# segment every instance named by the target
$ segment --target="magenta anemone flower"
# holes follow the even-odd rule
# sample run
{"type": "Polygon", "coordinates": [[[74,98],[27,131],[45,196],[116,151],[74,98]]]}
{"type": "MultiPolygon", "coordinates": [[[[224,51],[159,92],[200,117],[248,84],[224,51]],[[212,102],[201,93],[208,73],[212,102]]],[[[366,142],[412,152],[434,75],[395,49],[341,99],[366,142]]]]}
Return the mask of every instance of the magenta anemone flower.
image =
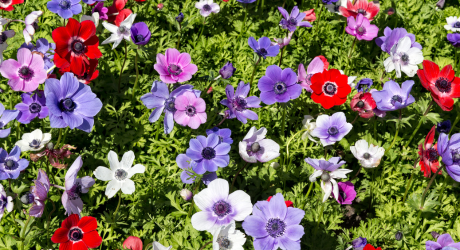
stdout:
{"type": "Polygon", "coordinates": [[[305,71],[305,68],[303,64],[299,64],[298,71],[298,83],[299,81],[301,87],[312,94],[313,91],[310,86],[311,86],[311,78],[314,74],[323,72],[324,70],[324,63],[321,59],[320,57],[315,57],[310,63],[307,68],[307,71],[305,71]]]}
{"type": "Polygon", "coordinates": [[[336,184],[338,184],[339,194],[337,199],[336,197],[337,202],[340,204],[352,204],[352,202],[355,198],[356,196],[356,192],[354,188],[354,186],[351,182],[347,181],[348,182],[340,182],[336,184]]]}
{"type": "Polygon", "coordinates": [[[0,66],[0,72],[3,77],[9,79],[8,83],[14,91],[18,91],[29,92],[33,91],[37,89],[39,84],[44,83],[47,78],[47,74],[44,65],[44,61],[42,57],[37,54],[33,54],[28,48],[22,48],[18,50],[17,57],[18,61],[11,59],[5,60],[0,66]]]}
{"type": "Polygon", "coordinates": [[[66,214],[77,214],[79,215],[83,208],[83,202],[79,196],[83,193],[87,193],[90,187],[94,186],[95,180],[88,176],[81,178],[77,178],[78,173],[83,163],[80,155],[74,162],[68,170],[65,177],[65,189],[61,198],[62,203],[66,211],[66,214]]]}
{"type": "Polygon", "coordinates": [[[193,92],[190,91],[178,96],[175,100],[175,105],[176,111],[174,114],[174,120],[179,124],[183,126],[188,126],[193,129],[197,129],[201,124],[206,122],[207,116],[206,111],[206,105],[205,101],[201,98],[197,97],[193,92]]]}
{"type": "Polygon", "coordinates": [[[8,154],[6,150],[0,148],[0,180],[13,179],[17,179],[19,176],[21,171],[25,170],[29,165],[29,161],[25,159],[20,159],[21,153],[21,149],[16,145],[8,154]]]}
{"type": "Polygon", "coordinates": [[[189,147],[186,151],[186,155],[196,162],[197,164],[196,168],[193,168],[195,172],[200,173],[204,173],[205,171],[212,172],[216,172],[219,167],[226,167],[229,163],[230,158],[229,153],[231,147],[230,144],[224,143],[219,143],[219,137],[215,134],[211,134],[207,137],[201,135],[197,136],[197,139],[191,139],[189,143],[189,147]]]}
{"type": "Polygon", "coordinates": [[[356,39],[361,40],[365,40],[370,41],[377,37],[379,28],[375,25],[371,25],[369,19],[368,19],[363,15],[362,14],[358,14],[356,18],[356,19],[352,16],[348,17],[347,20],[348,25],[346,28],[346,32],[351,35],[356,37],[356,39]]]}
{"type": "Polygon", "coordinates": [[[222,100],[220,103],[228,107],[228,115],[227,119],[231,119],[236,118],[240,121],[245,124],[247,123],[247,119],[254,120],[258,120],[258,114],[248,108],[260,108],[260,99],[255,96],[246,97],[249,94],[250,88],[249,84],[246,84],[241,80],[235,92],[234,88],[231,84],[227,85],[226,90],[227,99],[222,100]]]}
{"type": "Polygon", "coordinates": [[[168,48],[163,56],[160,52],[156,57],[156,63],[153,68],[160,74],[160,78],[163,82],[167,83],[171,83],[184,82],[189,80],[193,77],[191,76],[196,73],[198,69],[196,65],[191,63],[191,56],[187,53],[180,53],[177,49],[173,48],[168,48]]]}
{"type": "Polygon", "coordinates": [[[34,180],[35,186],[31,186],[30,192],[33,197],[33,201],[31,209],[29,211],[29,215],[35,217],[41,217],[43,213],[45,205],[45,202],[47,198],[47,195],[50,189],[50,182],[48,177],[44,170],[40,169],[38,171],[38,175],[36,180],[34,180]]]}
{"type": "Polygon", "coordinates": [[[46,106],[46,100],[44,95],[44,91],[39,90],[34,93],[24,93],[21,95],[22,103],[18,103],[15,107],[19,112],[17,119],[20,123],[24,124],[28,124],[37,117],[40,119],[43,119],[47,117],[49,112],[48,108],[46,106]]]}

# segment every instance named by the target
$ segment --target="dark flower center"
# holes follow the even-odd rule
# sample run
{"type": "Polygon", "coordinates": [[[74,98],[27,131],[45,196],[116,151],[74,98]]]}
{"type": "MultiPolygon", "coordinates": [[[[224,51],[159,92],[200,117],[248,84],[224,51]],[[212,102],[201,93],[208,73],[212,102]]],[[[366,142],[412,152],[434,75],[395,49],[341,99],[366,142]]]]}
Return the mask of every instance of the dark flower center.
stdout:
{"type": "Polygon", "coordinates": [[[278,218],[270,218],[267,223],[265,228],[267,232],[271,237],[276,238],[281,236],[285,234],[286,225],[285,222],[278,218]]]}
{"type": "Polygon", "coordinates": [[[358,9],[358,13],[365,15],[367,14],[366,10],[362,9],[358,9]]]}
{"type": "Polygon", "coordinates": [[[59,3],[59,7],[60,5],[61,9],[66,10],[70,8],[71,6],[71,5],[70,1],[64,0],[63,0],[59,3]]]}
{"type": "Polygon", "coordinates": [[[448,79],[441,77],[436,80],[435,85],[438,89],[439,91],[443,93],[447,93],[451,91],[451,83],[448,79]]]}
{"type": "Polygon", "coordinates": [[[41,141],[37,139],[33,139],[29,144],[29,145],[31,148],[38,149],[40,147],[41,141]]]}
{"type": "Polygon", "coordinates": [[[339,190],[339,194],[342,198],[343,201],[345,201],[347,197],[346,193],[342,190],[339,190]]]}
{"type": "Polygon", "coordinates": [[[260,149],[260,144],[257,142],[256,142],[252,144],[251,147],[251,152],[255,153],[259,151],[260,149]]]}
{"type": "Polygon", "coordinates": [[[32,23],[32,25],[35,31],[38,31],[39,30],[39,26],[37,22],[36,21],[32,23]]]}
{"type": "Polygon", "coordinates": [[[402,97],[398,95],[394,95],[391,100],[392,105],[395,105],[396,102],[401,103],[402,103],[402,97]]]}
{"type": "Polygon", "coordinates": [[[80,241],[83,237],[83,233],[81,229],[77,228],[73,228],[69,231],[68,238],[72,241],[80,241]]]}
{"type": "Polygon", "coordinates": [[[261,56],[265,57],[268,53],[266,49],[264,48],[260,48],[257,52],[258,55],[261,56]]]}
{"type": "Polygon", "coordinates": [[[230,249],[231,242],[227,237],[223,236],[222,236],[217,239],[217,243],[218,243],[220,248],[218,249],[230,249]]]}
{"type": "Polygon", "coordinates": [[[458,21],[452,26],[455,28],[460,28],[460,21],[458,21]]]}
{"type": "Polygon", "coordinates": [[[238,111],[244,111],[242,110],[246,109],[247,103],[246,99],[242,97],[235,97],[231,103],[233,107],[234,108],[238,111]]]}
{"type": "Polygon", "coordinates": [[[335,7],[334,5],[334,10],[335,12],[339,12],[340,8],[340,5],[336,5],[335,7]]]}
{"type": "Polygon", "coordinates": [[[399,231],[395,234],[395,238],[398,242],[399,241],[402,239],[403,235],[404,234],[400,231],[399,231]]]}
{"type": "Polygon", "coordinates": [[[229,214],[231,211],[231,205],[225,201],[221,200],[214,204],[212,209],[215,214],[221,219],[225,216],[229,214]]]}
{"type": "Polygon", "coordinates": [[[39,113],[41,110],[41,105],[37,103],[32,103],[29,107],[29,111],[32,113],[39,113]]]}
{"type": "Polygon", "coordinates": [[[176,111],[175,106],[175,98],[173,97],[168,98],[165,102],[165,107],[168,111],[173,112],[175,112],[176,111]]]}
{"type": "Polygon", "coordinates": [[[5,33],[1,33],[0,38],[0,44],[3,44],[7,39],[8,38],[6,34],[5,33]]]}
{"type": "Polygon", "coordinates": [[[357,104],[356,106],[359,108],[363,108],[364,106],[364,102],[360,100],[357,104]]]}
{"type": "Polygon", "coordinates": [[[186,115],[190,116],[191,117],[195,115],[196,113],[196,108],[193,106],[190,105],[186,107],[185,111],[186,115]]]}
{"type": "Polygon", "coordinates": [[[453,152],[452,153],[452,158],[453,162],[457,162],[456,163],[460,161],[460,153],[455,151],[453,152]]]}
{"type": "Polygon", "coordinates": [[[5,163],[5,169],[11,171],[15,170],[19,167],[18,166],[17,162],[16,162],[12,160],[7,160],[5,163]]]}
{"type": "Polygon", "coordinates": [[[321,175],[321,180],[325,182],[328,182],[330,180],[330,176],[328,172],[324,171],[321,175]]]}
{"type": "Polygon", "coordinates": [[[204,159],[210,160],[214,158],[215,158],[216,154],[216,152],[213,148],[209,147],[207,147],[203,149],[201,154],[204,159]]]}
{"type": "Polygon", "coordinates": [[[7,205],[7,197],[5,196],[0,196],[0,210],[4,210],[7,205]]]}
{"type": "Polygon", "coordinates": [[[323,86],[323,92],[328,95],[331,96],[336,94],[337,92],[337,85],[334,83],[330,82],[326,82],[323,86]]]}
{"type": "Polygon", "coordinates": [[[211,11],[211,9],[212,9],[210,5],[206,4],[203,6],[203,10],[206,11],[211,11]]]}
{"type": "Polygon", "coordinates": [[[135,36],[136,43],[137,42],[142,42],[146,39],[145,38],[143,35],[139,34],[135,36]]]}
{"type": "Polygon", "coordinates": [[[71,112],[76,108],[76,104],[72,99],[68,98],[67,98],[60,101],[60,107],[61,111],[64,111],[71,112]]]}
{"type": "Polygon", "coordinates": [[[426,156],[430,162],[432,162],[437,161],[438,157],[438,154],[436,149],[435,148],[431,148],[426,151],[426,156]]]}
{"type": "Polygon", "coordinates": [[[327,130],[329,131],[327,131],[329,135],[333,136],[337,134],[338,134],[339,131],[337,127],[333,126],[332,126],[327,130]]]}
{"type": "Polygon", "coordinates": [[[126,179],[128,175],[128,174],[125,170],[121,169],[117,169],[115,172],[115,177],[118,181],[122,181],[126,179]]]}
{"type": "Polygon", "coordinates": [[[277,82],[276,84],[275,82],[274,88],[274,92],[279,95],[282,94],[283,94],[287,91],[287,87],[285,83],[283,82],[277,82]]]}
{"type": "Polygon", "coordinates": [[[404,53],[405,54],[402,54],[401,58],[402,62],[407,63],[408,63],[409,59],[409,56],[408,55],[404,53]]]}
{"type": "Polygon", "coordinates": [[[288,21],[288,25],[291,26],[297,26],[297,20],[294,18],[290,18],[288,21]]]}
{"type": "Polygon", "coordinates": [[[168,72],[172,75],[177,76],[181,74],[182,73],[182,69],[177,65],[173,64],[170,64],[168,67],[168,72]]]}
{"type": "Polygon", "coordinates": [[[81,40],[75,39],[71,44],[71,48],[72,52],[78,55],[84,54],[85,50],[86,50],[86,46],[85,45],[81,40]]]}
{"type": "Polygon", "coordinates": [[[359,28],[358,26],[357,33],[360,35],[362,35],[366,33],[366,31],[365,27],[361,26],[359,28]]]}
{"type": "Polygon", "coordinates": [[[366,152],[366,153],[363,154],[363,158],[367,160],[370,159],[371,155],[370,154],[366,152]]]}
{"type": "Polygon", "coordinates": [[[26,204],[31,204],[34,200],[34,195],[32,193],[28,192],[27,192],[23,195],[22,195],[20,199],[22,203],[28,205],[26,204]]]}
{"type": "Polygon", "coordinates": [[[72,189],[67,191],[69,199],[70,200],[74,200],[80,197],[80,195],[82,192],[82,190],[81,183],[77,183],[73,188],[72,186],[72,189]]]}
{"type": "Polygon", "coordinates": [[[28,66],[24,66],[20,68],[18,72],[20,78],[24,79],[25,81],[29,81],[34,75],[34,71],[30,68],[28,66]]]}

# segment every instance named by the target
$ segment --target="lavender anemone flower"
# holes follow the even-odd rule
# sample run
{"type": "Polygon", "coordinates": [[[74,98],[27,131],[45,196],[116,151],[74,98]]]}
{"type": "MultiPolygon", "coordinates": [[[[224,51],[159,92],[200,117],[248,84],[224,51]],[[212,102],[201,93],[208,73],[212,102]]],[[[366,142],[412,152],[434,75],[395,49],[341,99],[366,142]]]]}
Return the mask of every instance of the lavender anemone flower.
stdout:
{"type": "Polygon", "coordinates": [[[358,92],[362,92],[364,93],[370,90],[370,88],[373,84],[373,83],[372,79],[368,78],[364,78],[360,80],[355,87],[358,92]]]}
{"type": "Polygon", "coordinates": [[[10,134],[11,130],[11,128],[4,129],[5,126],[11,121],[15,119],[19,115],[19,111],[17,110],[5,110],[5,108],[1,102],[0,104],[0,138],[5,138],[10,134]]]}
{"type": "Polygon", "coordinates": [[[17,119],[20,123],[25,124],[29,124],[32,120],[36,118],[43,119],[47,117],[49,112],[48,107],[46,107],[46,100],[44,95],[44,91],[39,90],[34,93],[24,93],[21,95],[22,103],[18,103],[15,107],[19,112],[17,119]]]}
{"type": "Polygon", "coordinates": [[[303,21],[303,20],[306,15],[306,13],[302,12],[300,12],[297,6],[294,6],[292,10],[290,16],[289,14],[284,8],[280,7],[278,7],[278,9],[281,13],[284,18],[280,21],[280,27],[281,25],[283,29],[286,29],[292,32],[296,30],[298,26],[301,27],[312,27],[312,25],[307,21],[303,21]]]}
{"type": "Polygon", "coordinates": [[[249,37],[248,41],[249,45],[254,51],[257,55],[266,59],[267,55],[269,57],[274,57],[278,55],[280,47],[276,44],[277,45],[272,45],[270,39],[267,37],[261,37],[257,42],[254,37],[249,37]]]}
{"type": "Polygon", "coordinates": [[[384,36],[380,37],[378,37],[375,41],[378,47],[379,46],[385,52],[389,54],[391,53],[391,49],[394,45],[398,43],[399,40],[406,36],[410,39],[411,43],[411,47],[415,47],[420,49],[421,51],[422,47],[419,43],[416,42],[416,38],[414,34],[408,33],[406,29],[402,28],[396,28],[392,29],[388,27],[387,26],[384,30],[384,36]]]}
{"type": "Polygon", "coordinates": [[[301,87],[312,94],[313,91],[310,86],[311,86],[311,78],[314,74],[319,73],[324,71],[324,63],[321,59],[320,57],[315,57],[310,63],[307,68],[307,71],[305,71],[305,68],[303,64],[299,64],[298,69],[298,83],[299,81],[301,87]]]}
{"type": "Polygon", "coordinates": [[[204,184],[209,185],[210,182],[217,178],[217,174],[214,172],[209,173],[204,175],[205,171],[205,170],[197,167],[197,163],[185,154],[179,154],[176,158],[176,162],[179,167],[183,170],[181,173],[180,177],[182,182],[186,184],[193,184],[196,178],[191,171],[195,172],[197,174],[204,174],[201,179],[204,184]]]}
{"type": "Polygon", "coordinates": [[[143,95],[140,99],[147,108],[150,109],[155,108],[148,120],[152,123],[156,122],[160,117],[163,112],[165,113],[164,124],[164,130],[165,134],[169,134],[173,130],[174,124],[174,113],[176,112],[175,103],[175,99],[184,92],[191,91],[199,98],[201,91],[197,90],[193,90],[193,85],[183,85],[177,88],[170,93],[168,87],[164,82],[158,81],[154,81],[152,85],[151,92],[143,95]]]}
{"type": "Polygon", "coordinates": [[[214,128],[206,130],[206,134],[209,136],[211,134],[216,134],[219,138],[219,143],[223,143],[232,144],[233,142],[232,138],[231,137],[231,130],[227,128],[219,129],[218,127],[214,127],[214,128]]]}
{"type": "Polygon", "coordinates": [[[276,158],[280,156],[280,146],[274,141],[270,139],[264,139],[267,133],[267,129],[263,127],[256,131],[256,127],[252,127],[247,134],[239,144],[239,153],[243,160],[250,163],[263,162],[267,162],[276,158]]]}
{"type": "Polygon", "coordinates": [[[92,5],[97,2],[102,2],[106,0],[82,0],[83,2],[84,3],[90,5],[92,5]]]}
{"type": "Polygon", "coordinates": [[[65,176],[65,190],[61,198],[62,203],[68,215],[73,214],[77,214],[79,215],[83,208],[83,202],[80,197],[82,193],[87,193],[90,187],[94,186],[95,180],[88,176],[81,178],[77,178],[78,173],[83,164],[81,157],[82,156],[78,156],[74,162],[68,170],[65,176]]]}
{"type": "Polygon", "coordinates": [[[231,84],[227,85],[226,90],[227,99],[222,100],[220,103],[228,107],[229,115],[228,113],[227,119],[231,119],[236,118],[240,121],[245,124],[247,123],[247,119],[254,120],[258,120],[258,114],[248,108],[260,108],[260,99],[255,96],[246,97],[249,94],[250,88],[249,84],[246,84],[242,81],[240,81],[235,93],[234,88],[231,84]]]}
{"type": "Polygon", "coordinates": [[[29,161],[25,159],[20,159],[21,151],[20,147],[16,145],[8,154],[6,150],[0,148],[0,180],[13,179],[17,179],[21,171],[25,170],[29,166],[29,161]]]}
{"type": "Polygon", "coordinates": [[[410,94],[413,84],[414,86],[414,81],[410,80],[403,82],[400,88],[399,84],[391,80],[384,84],[383,90],[379,91],[375,91],[371,92],[372,96],[376,102],[378,110],[383,111],[392,111],[401,109],[406,107],[415,102],[415,98],[410,94]]]}
{"type": "Polygon", "coordinates": [[[92,15],[95,12],[99,13],[99,19],[102,20],[108,20],[108,14],[107,16],[108,10],[108,8],[104,7],[104,3],[102,2],[98,2],[94,7],[92,10],[92,15]]]}
{"type": "Polygon", "coordinates": [[[292,36],[294,32],[289,32],[287,37],[281,38],[273,38],[274,42],[271,42],[271,44],[272,46],[277,45],[279,45],[280,49],[281,49],[285,46],[289,45],[292,38],[292,36]]]}
{"type": "Polygon", "coordinates": [[[40,169],[38,171],[38,175],[36,180],[34,180],[35,186],[31,186],[30,193],[33,197],[33,202],[32,206],[29,211],[29,215],[35,217],[41,217],[43,213],[48,193],[50,189],[50,182],[48,177],[44,170],[40,169]]]}
{"type": "Polygon", "coordinates": [[[447,40],[455,47],[460,47],[460,33],[450,33],[452,34],[447,34],[447,40]]]}
{"type": "Polygon", "coordinates": [[[438,133],[444,133],[448,134],[450,132],[452,125],[450,120],[447,120],[443,121],[439,123],[437,123],[437,125],[436,129],[438,133]]]}
{"type": "Polygon", "coordinates": [[[238,0],[236,1],[242,3],[246,4],[255,2],[257,0],[238,0]]]}
{"type": "Polygon", "coordinates": [[[10,212],[13,210],[14,204],[13,199],[11,196],[7,196],[6,192],[5,192],[4,188],[0,183],[0,221],[4,214],[4,212],[5,210],[9,212],[10,212]]]}
{"type": "Polygon", "coordinates": [[[446,234],[441,235],[437,238],[437,242],[431,241],[426,241],[426,250],[439,250],[437,249],[446,250],[456,250],[460,249],[460,243],[455,243],[455,242],[450,235],[451,234],[446,233],[446,234]]]}
{"type": "Polygon", "coordinates": [[[302,92],[302,88],[300,84],[297,84],[297,76],[295,72],[291,69],[287,68],[283,70],[276,65],[272,65],[267,67],[266,71],[266,75],[259,79],[258,87],[261,92],[260,97],[263,102],[268,105],[273,104],[277,102],[284,103],[290,100],[298,98],[302,92]]]}
{"type": "Polygon", "coordinates": [[[355,239],[352,242],[352,244],[353,250],[363,250],[364,248],[367,244],[367,239],[362,237],[359,237],[355,239]]]}
{"type": "Polygon", "coordinates": [[[341,140],[346,135],[350,132],[353,127],[351,123],[347,123],[345,114],[342,112],[336,112],[331,116],[325,115],[321,115],[317,117],[316,123],[316,127],[311,133],[312,136],[320,138],[320,140],[323,146],[332,145],[336,142],[341,140]]]}
{"type": "Polygon", "coordinates": [[[286,206],[284,198],[281,193],[277,193],[268,201],[258,201],[253,208],[253,214],[247,217],[242,224],[242,226],[246,234],[254,237],[254,250],[275,250],[279,248],[293,250],[301,250],[300,241],[301,238],[304,234],[304,228],[299,224],[304,217],[305,213],[306,212],[300,209],[286,206]]]}
{"type": "Polygon", "coordinates": [[[219,72],[220,76],[224,79],[228,79],[233,76],[234,72],[235,74],[236,69],[237,68],[233,67],[232,63],[228,61],[220,70],[219,72]]]}
{"type": "Polygon", "coordinates": [[[347,204],[352,204],[353,201],[356,197],[356,192],[354,186],[351,182],[347,181],[348,182],[341,182],[337,183],[339,191],[338,194],[338,198],[336,198],[337,202],[342,205],[347,204]]]}
{"type": "Polygon", "coordinates": [[[131,39],[135,45],[146,45],[149,41],[151,37],[151,33],[147,25],[143,22],[137,22],[139,23],[134,23],[131,28],[131,39]]]}
{"type": "Polygon", "coordinates": [[[61,17],[65,19],[69,19],[70,18],[74,15],[79,15],[82,11],[82,5],[80,4],[80,0],[52,0],[47,3],[47,8],[52,12],[59,15],[61,17]]]}
{"type": "Polygon", "coordinates": [[[206,171],[213,172],[217,171],[218,167],[226,167],[229,163],[230,157],[228,154],[231,148],[230,144],[224,143],[219,143],[219,137],[215,134],[211,134],[207,137],[201,135],[197,136],[197,139],[191,139],[189,143],[190,147],[186,151],[186,155],[196,162],[197,162],[196,172],[204,173],[206,171]]]}
{"type": "Polygon", "coordinates": [[[353,16],[349,16],[347,19],[348,24],[346,28],[346,32],[351,35],[356,37],[356,39],[361,40],[365,40],[370,41],[377,37],[379,28],[375,25],[369,23],[371,22],[365,16],[360,13],[356,16],[356,21],[353,16]]]}
{"type": "Polygon", "coordinates": [[[98,97],[92,92],[90,87],[84,84],[79,82],[77,78],[71,73],[67,72],[63,74],[60,80],[50,78],[46,80],[45,89],[46,105],[49,109],[50,124],[52,128],[64,128],[68,126],[72,129],[76,128],[88,133],[92,130],[94,123],[94,116],[102,109],[102,103],[98,97]]]}
{"type": "Polygon", "coordinates": [[[43,38],[41,38],[36,40],[36,46],[35,46],[31,43],[27,44],[27,43],[22,44],[20,48],[28,48],[30,51],[43,57],[44,63],[44,69],[47,70],[54,66],[55,65],[53,61],[55,52],[56,44],[54,43],[49,43],[47,39],[43,38]]]}
{"type": "Polygon", "coordinates": [[[441,133],[438,139],[437,150],[438,154],[442,157],[442,161],[446,166],[446,170],[448,173],[455,181],[460,182],[460,133],[453,134],[449,140],[447,133],[441,133]]]}

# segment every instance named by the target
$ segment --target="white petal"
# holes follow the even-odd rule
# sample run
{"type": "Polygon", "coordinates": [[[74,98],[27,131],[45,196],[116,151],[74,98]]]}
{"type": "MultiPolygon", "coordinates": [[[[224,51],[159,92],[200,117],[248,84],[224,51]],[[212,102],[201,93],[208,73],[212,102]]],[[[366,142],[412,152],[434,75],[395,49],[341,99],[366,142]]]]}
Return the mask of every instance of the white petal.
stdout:
{"type": "Polygon", "coordinates": [[[32,131],[30,134],[33,139],[37,139],[42,140],[43,138],[43,134],[41,130],[39,129],[35,129],[37,130],[32,131]]]}
{"type": "Polygon", "coordinates": [[[414,65],[422,63],[424,59],[423,54],[423,52],[418,48],[414,48],[416,47],[409,49],[407,53],[409,56],[409,64],[413,64],[414,65]]]}
{"type": "Polygon", "coordinates": [[[110,32],[114,34],[117,34],[118,30],[118,27],[115,25],[105,22],[103,22],[102,25],[110,32]]]}
{"type": "Polygon", "coordinates": [[[7,199],[7,204],[6,209],[9,213],[10,212],[12,211],[14,206],[13,199],[11,196],[8,196],[7,199]]]}
{"type": "Polygon", "coordinates": [[[93,22],[94,23],[95,23],[95,19],[91,16],[86,15],[82,15],[81,18],[81,22],[86,21],[88,20],[93,22]]]}
{"type": "Polygon", "coordinates": [[[214,218],[208,214],[211,212],[206,212],[202,211],[194,214],[191,219],[192,226],[197,230],[200,231],[208,230],[212,228],[215,224],[217,218],[216,216],[214,220],[209,219],[212,218],[214,218]]]}
{"type": "Polygon", "coordinates": [[[346,169],[339,169],[335,170],[330,173],[330,177],[333,178],[341,179],[342,178],[347,178],[346,174],[350,173],[351,171],[352,173],[352,170],[346,169]]]}
{"type": "Polygon", "coordinates": [[[407,76],[412,77],[417,73],[418,69],[419,69],[417,65],[413,65],[409,64],[407,65],[401,65],[401,71],[405,73],[407,76]]]}
{"type": "Polygon", "coordinates": [[[130,29],[133,23],[136,16],[136,15],[137,14],[134,13],[130,14],[122,23],[121,21],[120,27],[123,26],[127,27],[126,28],[130,29]]]}
{"type": "Polygon", "coordinates": [[[412,43],[409,37],[407,36],[405,36],[398,41],[396,49],[396,53],[406,52],[411,48],[412,44],[412,43]]]}
{"type": "Polygon", "coordinates": [[[127,151],[129,152],[125,152],[120,163],[121,167],[125,169],[128,169],[132,167],[135,157],[134,152],[132,151],[127,151]]]}
{"type": "Polygon", "coordinates": [[[322,175],[323,171],[324,170],[315,170],[313,174],[309,177],[310,182],[312,182],[316,181],[316,178],[322,175]]]}
{"type": "Polygon", "coordinates": [[[21,140],[15,143],[15,145],[19,146],[20,150],[21,148],[21,152],[25,152],[33,149],[29,146],[29,143],[24,141],[25,140],[21,140]]]}
{"type": "MultiPolygon", "coordinates": [[[[153,250],[166,250],[169,249],[158,242],[154,241],[156,242],[153,242],[153,250]]],[[[170,246],[169,248],[171,248],[170,246]]]]}
{"type": "Polygon", "coordinates": [[[109,151],[108,156],[109,163],[110,165],[110,169],[113,171],[121,167],[120,166],[120,165],[118,161],[118,158],[117,154],[113,151],[109,151]]]}
{"type": "Polygon", "coordinates": [[[114,173],[109,169],[103,166],[98,166],[94,172],[95,177],[99,180],[104,181],[110,181],[114,179],[114,173]]]}
{"type": "Polygon", "coordinates": [[[50,133],[44,133],[42,138],[42,142],[44,145],[48,143],[50,140],[51,142],[52,136],[50,133]]]}
{"type": "Polygon", "coordinates": [[[125,194],[130,194],[134,193],[135,189],[135,184],[132,180],[128,179],[125,179],[122,184],[121,187],[122,192],[125,194]]]}
{"type": "Polygon", "coordinates": [[[229,195],[228,200],[232,207],[233,210],[233,208],[238,212],[236,213],[238,214],[234,215],[234,220],[238,221],[242,221],[248,216],[252,213],[253,207],[250,196],[246,193],[244,191],[238,190],[229,195]]]}
{"type": "Polygon", "coordinates": [[[329,182],[323,183],[321,180],[321,187],[323,190],[325,194],[324,195],[322,203],[323,202],[324,202],[328,199],[332,192],[332,186],[331,182],[329,182]]]}
{"type": "Polygon", "coordinates": [[[257,161],[256,157],[254,156],[249,156],[247,152],[247,142],[243,141],[242,141],[240,142],[239,143],[239,153],[241,157],[242,157],[244,161],[252,163],[256,163],[257,161]]]}
{"type": "Polygon", "coordinates": [[[333,193],[335,198],[338,199],[339,195],[339,190],[337,182],[333,179],[331,177],[330,182],[332,183],[333,189],[333,193]]]}
{"type": "Polygon", "coordinates": [[[194,200],[196,205],[201,209],[199,210],[205,210],[212,207],[214,204],[214,197],[212,197],[213,193],[209,188],[205,188],[193,197],[194,200]]]}
{"type": "Polygon", "coordinates": [[[140,164],[137,164],[135,165],[131,168],[127,170],[128,174],[128,178],[130,178],[135,174],[139,173],[140,174],[145,172],[145,166],[144,166],[140,164]]]}
{"type": "Polygon", "coordinates": [[[208,185],[207,189],[210,189],[212,192],[212,198],[219,199],[227,199],[229,195],[229,185],[227,180],[218,178],[213,181],[208,185]]]}
{"type": "Polygon", "coordinates": [[[119,181],[115,180],[111,180],[108,184],[106,188],[105,194],[109,199],[113,197],[119,191],[121,187],[121,183],[119,181]]]}
{"type": "Polygon", "coordinates": [[[391,56],[387,58],[384,62],[384,64],[386,72],[388,72],[388,73],[393,71],[395,68],[393,61],[391,56]]]}

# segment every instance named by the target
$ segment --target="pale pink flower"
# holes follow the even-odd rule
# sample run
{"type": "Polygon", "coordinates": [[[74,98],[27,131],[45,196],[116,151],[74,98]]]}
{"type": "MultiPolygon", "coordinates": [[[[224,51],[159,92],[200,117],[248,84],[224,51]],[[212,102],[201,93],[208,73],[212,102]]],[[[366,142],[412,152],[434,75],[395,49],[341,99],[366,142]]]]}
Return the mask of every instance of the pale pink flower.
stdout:
{"type": "Polygon", "coordinates": [[[174,120],[179,124],[183,126],[188,126],[193,129],[197,129],[201,124],[206,122],[207,116],[205,111],[206,107],[206,103],[203,99],[198,97],[192,92],[185,92],[185,93],[177,97],[175,101],[175,105],[176,111],[174,115],[174,120]]]}

